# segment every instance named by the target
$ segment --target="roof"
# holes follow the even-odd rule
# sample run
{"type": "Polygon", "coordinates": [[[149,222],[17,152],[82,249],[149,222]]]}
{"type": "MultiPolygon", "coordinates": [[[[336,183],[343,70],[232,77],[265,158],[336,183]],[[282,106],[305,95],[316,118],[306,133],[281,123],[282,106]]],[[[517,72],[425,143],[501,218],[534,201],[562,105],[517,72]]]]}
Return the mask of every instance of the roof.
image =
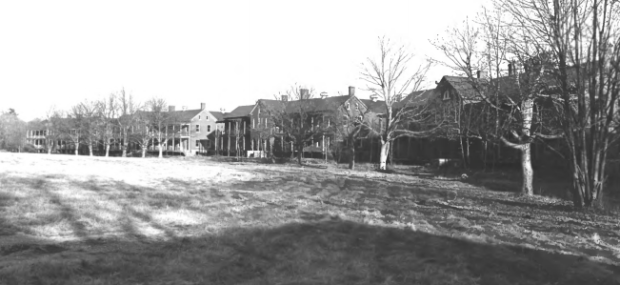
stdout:
{"type": "Polygon", "coordinates": [[[222,120],[224,118],[224,114],[222,112],[218,111],[209,111],[214,117],[216,120],[217,121],[222,120]]]}
{"type": "Polygon", "coordinates": [[[292,111],[302,102],[307,105],[308,111],[317,112],[321,112],[334,111],[340,106],[346,102],[350,98],[349,94],[344,96],[336,96],[324,98],[313,98],[302,101],[298,100],[285,101],[268,99],[261,99],[257,102],[265,107],[269,108],[276,109],[286,108],[287,111],[292,111]]]}
{"type": "MultiPolygon", "coordinates": [[[[448,82],[457,92],[461,98],[466,99],[475,99],[479,97],[478,91],[473,86],[470,78],[466,77],[450,76],[444,76],[441,81],[448,82]]],[[[486,79],[480,82],[486,85],[486,79]]]]}
{"type": "Polygon", "coordinates": [[[199,109],[195,109],[193,110],[189,110],[173,111],[176,120],[184,122],[191,121],[191,119],[195,117],[197,115],[203,110],[199,109]]]}
{"type": "Polygon", "coordinates": [[[384,113],[386,109],[385,102],[386,101],[374,101],[370,99],[360,99],[368,108],[369,111],[375,113],[384,113]]]}
{"type": "Polygon", "coordinates": [[[254,107],[254,105],[248,105],[244,106],[239,106],[232,111],[228,113],[224,113],[223,115],[223,119],[234,118],[249,116],[251,111],[254,107]]]}
{"type": "Polygon", "coordinates": [[[400,101],[394,103],[393,108],[398,109],[403,107],[403,106],[407,107],[411,107],[420,106],[425,104],[437,93],[436,89],[429,89],[427,90],[414,91],[406,97],[400,101]]]}

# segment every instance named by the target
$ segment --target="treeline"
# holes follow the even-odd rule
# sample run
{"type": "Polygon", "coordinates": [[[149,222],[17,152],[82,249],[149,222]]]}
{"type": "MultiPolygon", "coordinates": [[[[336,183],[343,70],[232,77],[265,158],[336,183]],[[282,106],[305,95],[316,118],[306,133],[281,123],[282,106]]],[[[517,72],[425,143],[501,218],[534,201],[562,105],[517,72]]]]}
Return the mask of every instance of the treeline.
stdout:
{"type": "MultiPolygon", "coordinates": [[[[170,125],[176,123],[177,119],[174,112],[168,112],[168,107],[165,99],[153,98],[144,103],[139,103],[123,89],[99,100],[86,100],[73,106],[68,110],[50,110],[43,120],[34,120],[28,124],[27,129],[31,131],[42,131],[41,136],[43,143],[40,147],[48,153],[71,150],[78,156],[81,148],[87,149],[90,156],[94,155],[97,149],[103,148],[105,157],[109,156],[111,147],[116,145],[122,156],[127,157],[131,144],[141,151],[141,156],[145,158],[147,149],[154,146],[159,149],[159,157],[163,156],[163,149],[168,146],[164,137],[170,125]]],[[[21,143],[25,144],[26,129],[22,129],[21,143]]]]}

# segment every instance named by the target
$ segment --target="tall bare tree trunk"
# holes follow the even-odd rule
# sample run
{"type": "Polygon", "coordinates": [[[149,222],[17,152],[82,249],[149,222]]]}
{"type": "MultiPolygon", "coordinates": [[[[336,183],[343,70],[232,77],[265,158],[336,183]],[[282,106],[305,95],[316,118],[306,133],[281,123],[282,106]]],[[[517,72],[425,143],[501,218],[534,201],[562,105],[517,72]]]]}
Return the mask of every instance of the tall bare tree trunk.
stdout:
{"type": "Polygon", "coordinates": [[[141,150],[142,150],[142,158],[145,158],[146,156],[146,149],[147,151],[146,147],[143,146],[141,150]]]}
{"type": "Polygon", "coordinates": [[[106,144],[105,157],[109,157],[110,144],[106,144]]]}
{"type": "Polygon", "coordinates": [[[76,144],[75,149],[75,155],[78,156],[79,154],[79,144],[76,144]]]}
{"type": "Polygon", "coordinates": [[[92,158],[93,154],[93,148],[92,144],[89,144],[88,146],[89,152],[89,156],[91,156],[92,158]]]}
{"type": "Polygon", "coordinates": [[[380,170],[387,170],[387,162],[390,151],[390,142],[388,141],[383,141],[382,139],[381,143],[380,160],[380,170]]]}
{"type": "MultiPolygon", "coordinates": [[[[533,189],[533,170],[531,162],[531,144],[529,141],[519,144],[510,143],[506,140],[502,139],[506,145],[520,151],[521,153],[521,162],[523,179],[522,192],[525,195],[531,196],[534,194],[533,189]]],[[[521,126],[523,135],[525,138],[529,138],[531,134],[531,130],[533,115],[533,99],[530,98],[523,101],[521,108],[521,114],[523,118],[521,126]]]]}

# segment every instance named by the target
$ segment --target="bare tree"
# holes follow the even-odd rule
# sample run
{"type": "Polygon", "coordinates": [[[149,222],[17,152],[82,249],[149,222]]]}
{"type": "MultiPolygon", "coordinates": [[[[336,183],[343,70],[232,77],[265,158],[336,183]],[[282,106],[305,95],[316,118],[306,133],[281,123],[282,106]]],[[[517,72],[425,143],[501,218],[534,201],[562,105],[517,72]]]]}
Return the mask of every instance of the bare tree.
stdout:
{"type": "Polygon", "coordinates": [[[519,49],[514,37],[515,32],[506,21],[501,9],[491,11],[484,9],[477,24],[472,24],[468,21],[458,27],[449,30],[447,38],[438,39],[432,44],[441,51],[448,60],[437,62],[452,68],[464,77],[474,98],[475,104],[466,105],[465,100],[461,100],[459,114],[469,116],[458,118],[459,134],[467,140],[471,137],[499,140],[509,147],[520,151],[523,177],[522,194],[533,195],[533,170],[531,160],[531,143],[538,138],[551,138],[556,137],[547,120],[543,117],[546,99],[541,88],[546,72],[546,60],[545,53],[539,50],[537,54],[524,55],[519,49]],[[482,109],[486,113],[479,114],[480,118],[475,118],[476,125],[468,124],[474,109],[482,109]],[[508,73],[504,67],[508,65],[508,73]]]}
{"type": "Polygon", "coordinates": [[[126,157],[129,144],[130,140],[129,132],[136,123],[137,116],[136,114],[141,108],[139,103],[135,102],[132,95],[126,93],[123,87],[119,93],[115,94],[116,100],[115,98],[117,110],[116,111],[117,115],[116,122],[121,132],[122,153],[122,157],[126,157]]]}
{"type": "Polygon", "coordinates": [[[395,108],[400,99],[420,89],[430,65],[423,64],[414,69],[410,69],[412,63],[413,55],[406,50],[404,46],[396,46],[383,36],[379,41],[379,47],[380,53],[378,58],[368,58],[363,67],[361,79],[367,82],[369,90],[381,98],[386,106],[378,129],[370,128],[379,136],[381,144],[380,161],[380,170],[386,170],[391,143],[396,139],[403,137],[419,137],[427,134],[427,130],[412,130],[410,125],[420,123],[426,120],[424,111],[412,106],[413,101],[408,101],[395,108]]]}
{"type": "Polygon", "coordinates": [[[146,153],[152,138],[152,133],[149,114],[143,110],[139,109],[132,117],[132,121],[130,127],[130,131],[128,136],[129,140],[136,144],[140,146],[142,154],[142,158],[146,158],[146,153]]]}
{"type": "Polygon", "coordinates": [[[620,5],[619,1],[605,0],[562,1],[558,0],[497,0],[496,4],[504,8],[514,21],[512,25],[521,39],[518,46],[521,53],[532,56],[544,50],[548,56],[547,61],[553,70],[547,81],[542,84],[541,90],[549,94],[556,104],[560,115],[563,137],[568,147],[573,183],[572,199],[577,208],[595,206],[602,196],[605,185],[607,157],[610,145],[618,139],[617,122],[617,104],[620,91],[620,16],[620,5]]]}
{"type": "Polygon", "coordinates": [[[274,133],[272,130],[276,130],[275,132],[293,146],[293,154],[296,150],[298,163],[302,165],[302,157],[305,147],[311,142],[327,132],[329,125],[328,114],[318,107],[314,99],[314,90],[295,85],[285,92],[290,101],[275,101],[273,104],[261,106],[265,113],[259,124],[263,124],[263,128],[274,133]]]}
{"type": "Polygon", "coordinates": [[[82,137],[80,139],[77,144],[81,143],[87,146],[90,156],[94,156],[93,147],[99,144],[100,134],[99,135],[100,129],[99,125],[101,121],[99,117],[100,114],[97,102],[85,101],[76,105],[72,109],[72,114],[75,121],[76,127],[82,137]]]}
{"type": "Polygon", "coordinates": [[[169,126],[175,123],[177,120],[175,113],[167,111],[167,104],[165,100],[160,98],[153,98],[146,103],[146,105],[148,110],[147,115],[148,113],[149,122],[151,133],[154,139],[157,139],[159,154],[159,158],[163,158],[163,148],[167,146],[166,132],[169,126]]]}
{"type": "Polygon", "coordinates": [[[360,140],[375,136],[377,135],[371,131],[378,128],[377,124],[378,120],[377,115],[373,113],[363,104],[346,104],[342,106],[339,106],[337,111],[329,118],[332,120],[329,132],[333,134],[334,138],[334,142],[339,142],[343,144],[340,147],[347,149],[350,155],[349,160],[349,169],[354,169],[356,162],[356,153],[360,140]]]}
{"type": "Polygon", "coordinates": [[[96,125],[98,129],[98,133],[99,137],[98,140],[105,148],[105,157],[108,157],[111,145],[114,144],[114,128],[116,125],[116,121],[118,117],[118,108],[116,98],[117,97],[113,95],[111,95],[106,98],[104,98],[95,102],[97,114],[94,119],[97,120],[96,125]]]}

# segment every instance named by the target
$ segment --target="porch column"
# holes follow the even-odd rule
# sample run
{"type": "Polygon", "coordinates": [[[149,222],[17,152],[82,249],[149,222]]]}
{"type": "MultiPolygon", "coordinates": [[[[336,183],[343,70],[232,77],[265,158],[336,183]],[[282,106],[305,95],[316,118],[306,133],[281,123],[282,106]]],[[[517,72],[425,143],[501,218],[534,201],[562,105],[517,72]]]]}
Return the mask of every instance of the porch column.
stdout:
{"type": "Polygon", "coordinates": [[[233,122],[229,122],[228,125],[228,130],[227,137],[228,135],[227,146],[227,156],[230,156],[230,139],[231,123],[233,122]]]}
{"type": "Polygon", "coordinates": [[[243,143],[242,150],[245,151],[246,149],[246,136],[247,132],[246,127],[246,121],[243,121],[243,143]]]}

